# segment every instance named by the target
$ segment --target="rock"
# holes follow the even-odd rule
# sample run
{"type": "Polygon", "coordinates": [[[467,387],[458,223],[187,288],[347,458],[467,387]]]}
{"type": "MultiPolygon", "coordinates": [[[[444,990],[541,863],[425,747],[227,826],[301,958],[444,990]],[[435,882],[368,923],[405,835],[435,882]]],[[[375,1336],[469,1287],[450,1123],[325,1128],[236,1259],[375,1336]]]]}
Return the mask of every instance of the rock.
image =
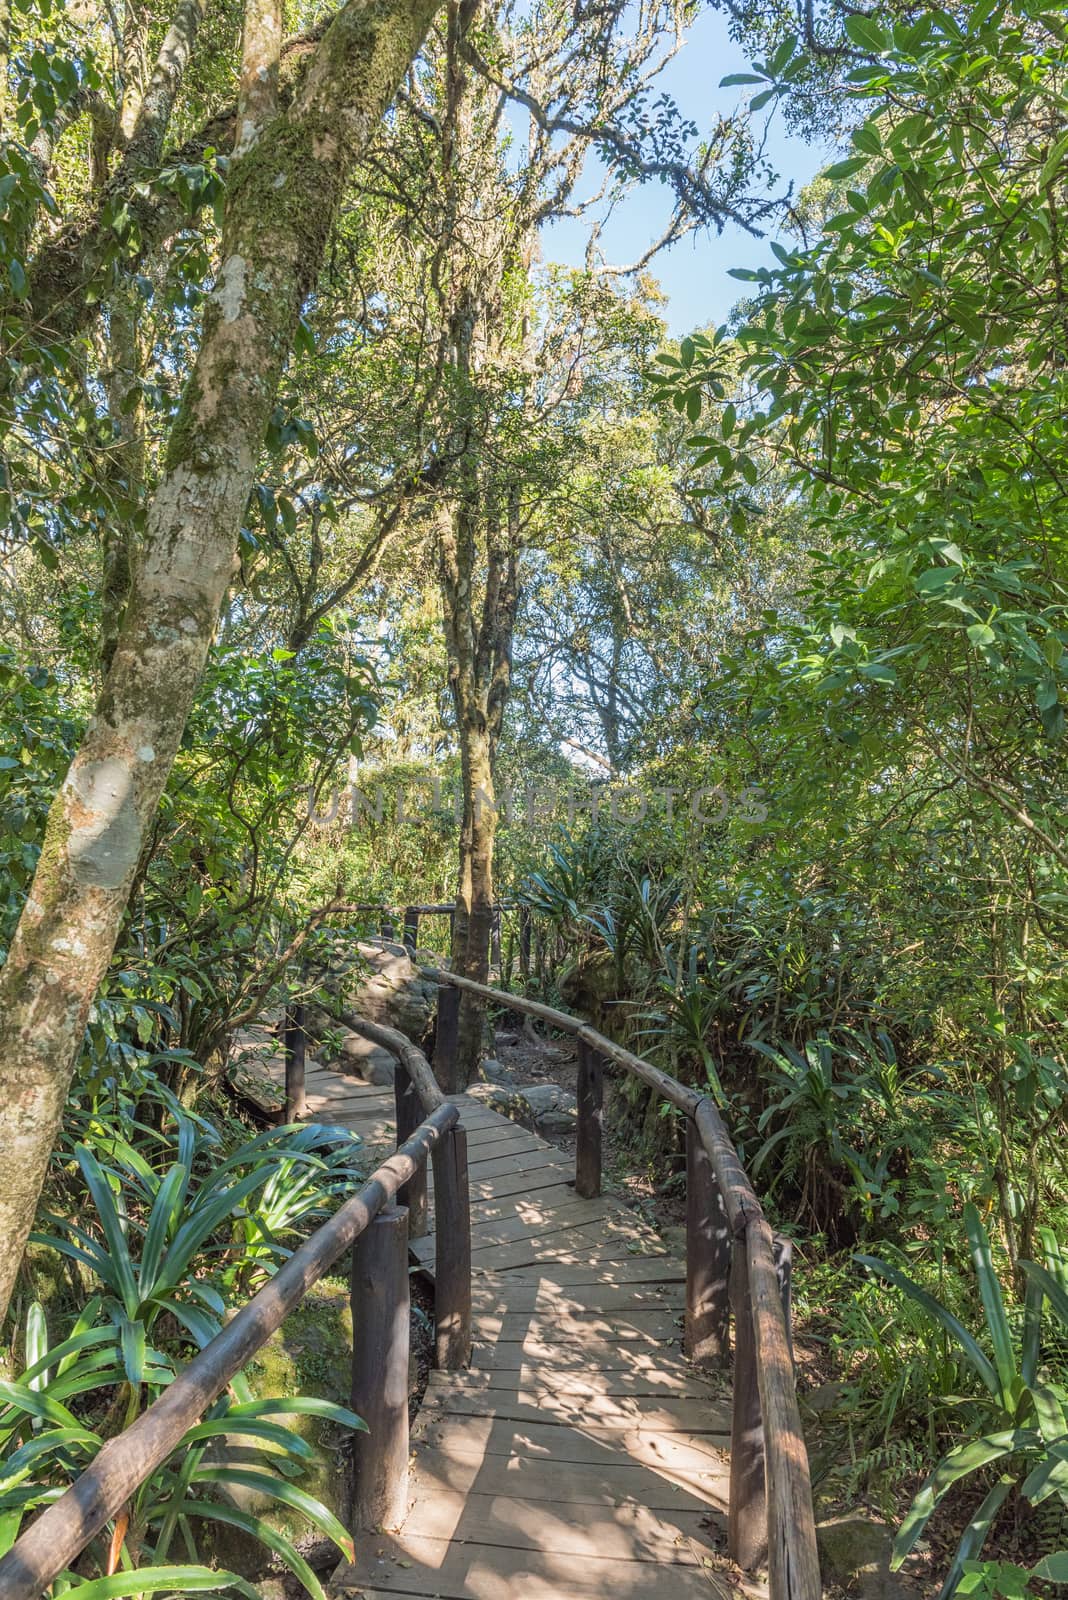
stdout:
{"type": "Polygon", "coordinates": [[[396,1061],[390,1052],[355,1032],[347,1032],[342,1040],[340,1054],[334,1064],[339,1071],[346,1075],[355,1077],[371,1085],[384,1087],[393,1085],[396,1061]]]}
{"type": "Polygon", "coordinates": [[[817,1528],[817,1541],[824,1584],[838,1584],[860,1600],[915,1600],[915,1591],[888,1571],[894,1533],[887,1525],[855,1512],[848,1512],[822,1522],[817,1528]]]}
{"type": "MultiPolygon", "coordinates": [[[[255,1398],[309,1394],[348,1406],[352,1351],[352,1322],[347,1285],[320,1282],[288,1317],[246,1369],[255,1398]]],[[[295,1484],[328,1507],[345,1525],[350,1525],[351,1489],[347,1430],[297,1412],[270,1418],[311,1443],[317,1454],[295,1484]]],[[[337,1550],[303,1515],[253,1490],[229,1489],[225,1497],[241,1509],[256,1515],[290,1540],[314,1568],[336,1565],[340,1558],[337,1550]]],[[[202,1553],[254,1580],[280,1568],[266,1546],[240,1530],[204,1519],[200,1524],[202,1553]]],[[[230,1436],[214,1452],[216,1458],[250,1465],[250,1445],[262,1468],[263,1458],[275,1452],[272,1445],[230,1436]]]]}
{"type": "Polygon", "coordinates": [[[557,982],[564,1009],[574,1014],[587,1018],[594,1027],[608,1036],[621,1042],[625,1039],[629,1017],[641,1008],[631,997],[641,992],[641,974],[638,962],[630,955],[625,960],[621,984],[615,954],[602,948],[586,951],[558,974],[557,982]]]}
{"type": "Polygon", "coordinates": [[[514,1032],[510,1032],[498,1031],[495,1035],[495,1045],[503,1047],[511,1047],[519,1044],[519,1035],[514,1032]]]}
{"type": "Polygon", "coordinates": [[[361,939],[355,945],[354,953],[361,959],[353,970],[326,975],[325,986],[335,992],[346,1008],[369,1020],[399,1030],[417,1045],[426,1034],[437,1003],[437,986],[420,975],[404,945],[380,939],[361,939]]]}
{"type": "Polygon", "coordinates": [[[499,1061],[493,1058],[487,1058],[482,1061],[481,1071],[486,1081],[497,1084],[510,1082],[510,1074],[508,1069],[499,1061]]]}
{"type": "Polygon", "coordinates": [[[817,1386],[802,1397],[804,1405],[813,1413],[817,1415],[833,1411],[838,1407],[849,1392],[849,1386],[841,1382],[827,1382],[817,1386]]]}
{"type": "Polygon", "coordinates": [[[567,1133],[573,1131],[577,1119],[576,1098],[571,1092],[552,1083],[517,1086],[489,1083],[473,1084],[468,1093],[508,1118],[533,1131],[547,1133],[567,1133]]]}

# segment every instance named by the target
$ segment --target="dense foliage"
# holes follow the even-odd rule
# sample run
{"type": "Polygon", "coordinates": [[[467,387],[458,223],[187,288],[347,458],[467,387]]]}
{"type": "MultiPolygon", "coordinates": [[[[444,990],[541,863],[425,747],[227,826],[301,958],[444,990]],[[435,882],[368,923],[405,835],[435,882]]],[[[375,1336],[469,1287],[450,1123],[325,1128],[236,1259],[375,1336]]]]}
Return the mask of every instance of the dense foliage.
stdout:
{"type": "MultiPolygon", "coordinates": [[[[256,1130],[236,1108],[225,1065],[233,1031],[319,984],[340,907],[461,900],[455,960],[489,964],[487,905],[496,894],[532,912],[531,963],[507,917],[501,967],[714,1095],[772,1212],[798,1243],[799,1346],[820,1507],[879,1505],[934,1594],[1039,1595],[1068,1571],[1068,1277],[1065,707],[1068,702],[1068,58],[1063,15],[1038,3],[816,10],[754,0],[727,8],[753,71],[731,76],[747,103],[699,133],[658,89],[691,14],[686,7],[453,6],[431,30],[387,119],[348,179],[321,271],[308,288],[265,438],[246,441],[255,466],[224,609],[158,812],[139,849],[121,933],[96,996],[9,1320],[0,1416],[0,1547],[145,1405],[351,1183],[362,1156],[339,1129],[256,1130]],[[727,325],[669,340],[654,277],[657,250],[709,223],[753,229],[777,228],[767,266],[735,272],[743,296],[727,325]],[[782,201],[760,131],[768,114],[838,149],[815,183],[782,201]],[[631,264],[606,260],[607,220],[641,183],[664,198],[659,245],[631,264]],[[541,261],[542,230],[560,217],[582,220],[590,245],[581,271],[541,261]]],[[[186,442],[174,424],[204,317],[218,307],[241,17],[230,5],[198,22],[159,126],[151,70],[173,17],[162,7],[86,8],[19,0],[0,40],[0,730],[0,950],[6,956],[40,875],[48,809],[99,708],[155,491],[186,442]]],[[[221,1492],[240,1486],[280,1500],[344,1548],[341,1526],[300,1484],[306,1447],[240,1379],[65,1582],[92,1600],[103,1574],[130,1568],[130,1593],[203,1587],[197,1528],[209,1516],[264,1539],[313,1595],[319,1582],[291,1541],[221,1492]],[[263,1458],[220,1461],[212,1441],[240,1434],[263,1458]]],[[[616,1148],[673,1196],[680,1131],[642,1091],[614,1085],[616,1148]]],[[[328,13],[297,5],[279,67],[284,105],[328,13]]],[[[287,1396],[283,1411],[359,1426],[331,1401],[287,1396]]],[[[378,922],[345,912],[346,937],[378,922]]]]}

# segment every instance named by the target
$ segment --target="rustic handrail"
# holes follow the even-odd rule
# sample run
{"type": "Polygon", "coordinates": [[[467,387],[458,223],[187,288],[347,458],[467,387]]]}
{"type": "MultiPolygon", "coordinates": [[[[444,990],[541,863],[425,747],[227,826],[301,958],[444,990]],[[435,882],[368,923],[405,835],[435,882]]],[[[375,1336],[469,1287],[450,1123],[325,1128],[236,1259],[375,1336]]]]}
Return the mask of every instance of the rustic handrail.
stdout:
{"type": "MultiPolygon", "coordinates": [[[[576,1147],[576,1190],[585,1196],[600,1193],[601,1086],[598,1057],[615,1062],[681,1110],[687,1116],[687,1271],[686,1346],[694,1360],[711,1360],[726,1354],[726,1334],[733,1304],[735,1333],[729,1543],[732,1558],[750,1571],[768,1559],[770,1600],[819,1600],[822,1594],[809,1466],[796,1395],[789,1320],[789,1243],[775,1237],[712,1098],[686,1086],[580,1020],[542,1002],[494,988],[441,969],[423,967],[423,975],[458,992],[466,990],[518,1013],[538,1018],[579,1040],[578,1123],[576,1147]]],[[[439,1077],[452,1063],[434,1058],[439,1077]]]]}
{"type": "Polygon", "coordinates": [[[253,1357],[318,1280],[360,1238],[460,1120],[455,1103],[438,1106],[403,1145],[373,1173],[366,1183],[296,1250],[272,1278],[193,1359],[164,1392],[129,1428],[104,1444],[92,1462],[61,1497],[45,1509],[0,1560],[0,1597],[4,1600],[35,1600],[120,1510],[136,1490],[169,1455],[236,1374],[253,1357]]]}

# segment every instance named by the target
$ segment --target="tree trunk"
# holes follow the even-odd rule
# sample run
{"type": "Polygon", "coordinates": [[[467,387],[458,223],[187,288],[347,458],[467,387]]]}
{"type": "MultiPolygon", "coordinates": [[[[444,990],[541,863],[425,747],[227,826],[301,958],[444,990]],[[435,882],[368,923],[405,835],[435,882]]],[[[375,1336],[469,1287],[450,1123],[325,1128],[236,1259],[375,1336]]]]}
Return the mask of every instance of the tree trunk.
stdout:
{"type": "Polygon", "coordinates": [[[96,711],[52,808],[37,872],[0,979],[0,1316],[6,1308],[57,1132],[90,1005],[113,952],[141,848],[170,772],[233,571],[238,532],[253,484],[259,452],[302,302],[316,280],[342,188],[418,48],[435,9],[435,0],[350,0],[327,29],[292,105],[264,129],[260,140],[234,163],[230,177],[217,284],[206,309],[199,355],[171,438],[165,469],[148,514],[145,538],[113,660],[96,711]]]}
{"type": "MultiPolygon", "coordinates": [[[[453,970],[484,984],[488,982],[494,898],[493,857],[497,818],[493,773],[493,752],[484,717],[480,712],[475,695],[475,703],[456,708],[460,729],[463,812],[459,848],[459,877],[451,954],[453,970]]],[[[485,1006],[479,997],[463,991],[460,997],[454,1092],[465,1089],[475,1075],[482,1056],[485,1006]]]]}

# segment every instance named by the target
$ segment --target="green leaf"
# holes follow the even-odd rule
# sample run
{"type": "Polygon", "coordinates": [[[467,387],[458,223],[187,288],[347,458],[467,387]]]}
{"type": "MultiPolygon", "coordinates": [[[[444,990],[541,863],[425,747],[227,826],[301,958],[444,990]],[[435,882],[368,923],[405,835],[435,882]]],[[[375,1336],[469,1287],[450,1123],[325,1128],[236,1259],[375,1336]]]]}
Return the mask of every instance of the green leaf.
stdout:
{"type": "Polygon", "coordinates": [[[1068,132],[1065,132],[1052,147],[1038,177],[1038,188],[1043,189],[1055,180],[1058,175],[1061,165],[1068,151],[1068,132]]]}
{"type": "Polygon", "coordinates": [[[998,1373],[973,1336],[956,1317],[936,1299],[898,1269],[876,1257],[858,1255],[853,1258],[857,1263],[878,1274],[906,1294],[944,1328],[960,1347],[983,1384],[995,1398],[1000,1398],[1000,1387],[998,1373]]]}
{"type": "Polygon", "coordinates": [[[101,1276],[119,1292],[127,1316],[135,1316],[139,1300],[136,1281],[123,1225],[116,1207],[112,1191],[96,1158],[86,1146],[77,1145],[75,1154],[96,1207],[97,1215],[107,1243],[107,1264],[109,1270],[101,1276]]]}
{"type": "Polygon", "coordinates": [[[897,1570],[915,1546],[934,1510],[951,1487],[962,1478],[985,1467],[992,1462],[1034,1447],[1040,1442],[1038,1435],[1029,1430],[1013,1429],[967,1442],[948,1453],[918,1491],[895,1539],[891,1567],[897,1570]]]}
{"type": "Polygon", "coordinates": [[[1064,1328],[1068,1333],[1068,1293],[1046,1268],[1030,1261],[1021,1260],[1018,1265],[1029,1281],[1033,1281],[1041,1291],[1064,1328]]]}
{"type": "Polygon", "coordinates": [[[966,1562],[978,1556],[1000,1509],[1017,1481],[1010,1475],[1002,1475],[993,1486],[968,1524],[939,1595],[939,1600],[947,1600],[957,1590],[957,1583],[966,1562]]]}
{"type": "Polygon", "coordinates": [[[262,1600],[259,1591],[251,1584],[233,1572],[225,1570],[214,1571],[201,1566],[143,1567],[78,1584],[70,1590],[77,1600],[122,1600],[126,1596],[173,1591],[179,1593],[236,1589],[249,1600],[262,1600]]]}
{"type": "Polygon", "coordinates": [[[755,84],[767,81],[766,77],[762,74],[742,73],[729,74],[720,80],[719,88],[726,87],[755,84]]]}
{"type": "Polygon", "coordinates": [[[823,176],[833,181],[843,180],[857,173],[868,165],[868,158],[862,155],[844,159],[832,165],[824,171],[823,176]]]}
{"type": "Polygon", "coordinates": [[[168,1511],[177,1511],[177,1515],[203,1518],[239,1528],[273,1552],[287,1565],[314,1600],[327,1600],[322,1587],[314,1572],[285,1537],[264,1520],[234,1507],[218,1502],[210,1503],[189,1499],[178,1502],[176,1507],[167,1506],[168,1511]]]}
{"type": "Polygon", "coordinates": [[[266,1472],[228,1466],[200,1466],[193,1475],[194,1482],[224,1483],[256,1491],[280,1502],[301,1513],[335,1543],[348,1560],[354,1560],[354,1550],[350,1534],[326,1506],[299,1488],[266,1472]]]}
{"type": "Polygon", "coordinates": [[[982,623],[976,623],[967,628],[967,636],[971,643],[979,647],[991,644],[995,641],[996,636],[994,631],[989,625],[982,623]]]}
{"type": "Polygon", "coordinates": [[[237,1404],[229,1408],[228,1415],[235,1418],[256,1417],[293,1414],[317,1416],[355,1430],[366,1431],[366,1424],[359,1416],[347,1408],[322,1398],[310,1396],[287,1396],[283,1397],[267,1397],[237,1404]]]}
{"type": "Polygon", "coordinates": [[[844,21],[844,30],[851,42],[862,50],[878,55],[885,52],[889,42],[884,32],[871,18],[853,15],[848,15],[844,21]]]}
{"type": "Polygon", "coordinates": [[[964,1206],[963,1216],[993,1349],[1002,1397],[1006,1410],[1013,1410],[1012,1391],[1014,1381],[1018,1376],[1010,1331],[1000,1283],[993,1264],[989,1240],[975,1205],[970,1201],[964,1206]]]}
{"type": "Polygon", "coordinates": [[[1046,1556],[1039,1561],[1031,1570],[1030,1576],[1049,1582],[1068,1584],[1068,1550],[1062,1550],[1046,1556]]]}

